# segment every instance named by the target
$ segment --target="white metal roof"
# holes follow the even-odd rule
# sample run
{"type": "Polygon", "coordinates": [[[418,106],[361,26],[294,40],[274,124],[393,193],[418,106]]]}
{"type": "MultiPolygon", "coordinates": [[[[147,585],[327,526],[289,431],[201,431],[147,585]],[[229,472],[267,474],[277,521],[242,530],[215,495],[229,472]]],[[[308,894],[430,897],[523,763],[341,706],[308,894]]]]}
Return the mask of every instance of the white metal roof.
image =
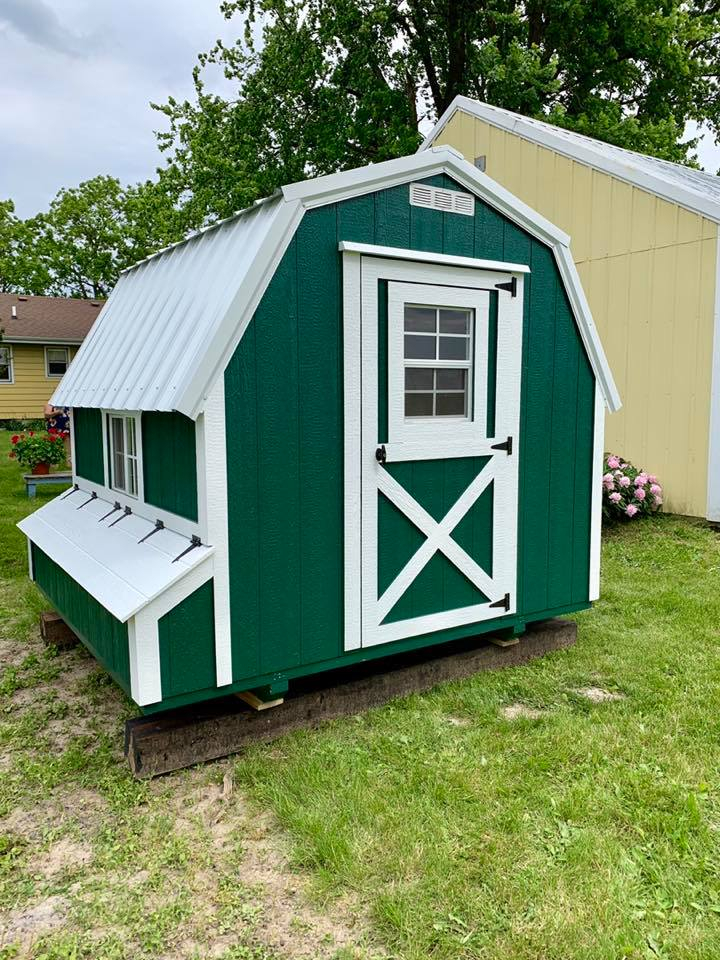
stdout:
{"type": "Polygon", "coordinates": [[[467,161],[454,149],[442,146],[418,154],[286,186],[276,195],[143,261],[124,273],[52,399],[58,405],[134,410],[177,410],[193,418],[202,411],[208,392],[229,361],[306,210],[444,172],[553,249],[587,352],[609,409],[619,408],[619,398],[570,253],[568,236],[467,161]]]}
{"type": "Polygon", "coordinates": [[[632,151],[538,120],[459,95],[453,101],[421,145],[420,152],[431,147],[455,113],[459,111],[472,115],[494,126],[626,181],[720,223],[720,177],[676,163],[663,160],[632,151]]]}
{"type": "Polygon", "coordinates": [[[198,546],[179,559],[173,562],[190,544],[188,538],[168,529],[159,530],[143,543],[138,542],[155,528],[152,522],[133,514],[127,516],[115,523],[122,514],[118,511],[103,519],[112,510],[113,504],[98,497],[88,502],[90,495],[87,491],[81,489],[57,497],[18,523],[22,532],[122,623],[126,621],[214,552],[210,546],[198,546]]]}

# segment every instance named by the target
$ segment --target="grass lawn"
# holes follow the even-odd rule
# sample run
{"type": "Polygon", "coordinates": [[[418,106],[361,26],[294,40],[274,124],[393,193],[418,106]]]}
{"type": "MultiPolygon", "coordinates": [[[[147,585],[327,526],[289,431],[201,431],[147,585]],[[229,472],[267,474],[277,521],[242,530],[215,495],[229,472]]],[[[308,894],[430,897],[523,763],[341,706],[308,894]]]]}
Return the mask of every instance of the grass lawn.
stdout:
{"type": "Polygon", "coordinates": [[[699,960],[720,957],[720,655],[720,536],[702,523],[668,517],[630,525],[605,538],[602,601],[579,617],[578,645],[522,668],[475,677],[352,719],[252,749],[242,756],[140,785],[130,780],[121,756],[122,721],[132,708],[83,651],[52,655],[39,644],[35,620],[43,604],[25,578],[25,546],[13,523],[29,510],[16,465],[5,461],[6,440],[0,440],[0,805],[0,958],[222,958],[226,960],[279,960],[283,958],[396,958],[400,960],[612,960],[644,958],[699,960]]]}

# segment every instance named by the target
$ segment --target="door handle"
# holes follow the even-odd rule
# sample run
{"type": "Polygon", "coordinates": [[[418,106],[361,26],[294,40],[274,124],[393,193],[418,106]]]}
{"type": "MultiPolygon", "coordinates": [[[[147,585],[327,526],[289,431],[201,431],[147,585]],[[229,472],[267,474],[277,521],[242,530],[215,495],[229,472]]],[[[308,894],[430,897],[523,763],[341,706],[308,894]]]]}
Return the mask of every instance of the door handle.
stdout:
{"type": "Polygon", "coordinates": [[[381,464],[385,464],[387,456],[386,449],[384,444],[376,448],[375,455],[377,462],[381,464]]]}

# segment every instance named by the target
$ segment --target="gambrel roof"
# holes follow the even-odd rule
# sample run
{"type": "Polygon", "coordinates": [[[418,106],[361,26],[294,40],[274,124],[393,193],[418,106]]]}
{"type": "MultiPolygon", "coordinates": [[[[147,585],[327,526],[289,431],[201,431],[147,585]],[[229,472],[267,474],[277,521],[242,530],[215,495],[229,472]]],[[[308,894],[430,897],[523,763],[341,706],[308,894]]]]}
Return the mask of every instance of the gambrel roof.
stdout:
{"type": "Polygon", "coordinates": [[[720,223],[720,177],[696,169],[629,150],[523,115],[463,96],[457,96],[437,122],[419,149],[424,152],[439,137],[447,124],[459,112],[466,113],[493,126],[625,181],[720,223]]]}
{"type": "Polygon", "coordinates": [[[568,236],[468,162],[451,147],[439,147],[410,156],[286,186],[271,197],[136,264],[123,273],[89,335],[52,399],[58,405],[115,409],[178,411],[194,419],[203,409],[208,392],[229,361],[306,210],[444,172],[530,234],[552,247],[578,327],[605,401],[611,411],[620,407],[619,397],[570,252],[568,236]]]}

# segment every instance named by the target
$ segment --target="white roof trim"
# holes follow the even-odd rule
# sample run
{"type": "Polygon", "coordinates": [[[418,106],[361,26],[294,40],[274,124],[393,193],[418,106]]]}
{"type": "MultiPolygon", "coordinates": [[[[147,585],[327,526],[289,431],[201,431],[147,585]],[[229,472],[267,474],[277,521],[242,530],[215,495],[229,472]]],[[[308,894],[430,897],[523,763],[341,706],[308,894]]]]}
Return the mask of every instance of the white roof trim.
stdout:
{"type": "Polygon", "coordinates": [[[606,144],[602,141],[558,128],[546,121],[534,121],[530,118],[462,96],[457,96],[436,123],[419,148],[419,153],[430,149],[447,124],[458,111],[471,115],[499,129],[509,132],[652,193],[720,223],[720,201],[699,187],[684,186],[663,175],[663,165],[683,171],[690,168],[606,144]]]}
{"type": "Polygon", "coordinates": [[[339,251],[363,255],[381,257],[385,259],[396,259],[440,264],[450,266],[465,267],[511,273],[531,273],[529,265],[502,262],[462,256],[455,256],[431,252],[427,252],[355,242],[341,241],[338,246],[339,251]]]}
{"type": "Polygon", "coordinates": [[[579,288],[568,292],[592,365],[610,411],[619,408],[619,398],[576,272],[562,266],[567,258],[559,251],[568,247],[569,236],[468,162],[454,149],[443,146],[406,157],[285,186],[272,204],[250,208],[245,215],[228,219],[222,227],[196,235],[124,273],[52,399],[58,405],[140,410],[177,410],[195,419],[203,409],[210,390],[229,362],[306,210],[444,172],[520,227],[554,249],[566,283],[579,288]],[[117,336],[124,311],[134,317],[135,325],[148,333],[139,342],[149,356],[123,356],[117,336]],[[205,263],[222,265],[217,291],[197,289],[205,263]],[[189,358],[182,354],[182,370],[171,359],[183,341],[180,332],[173,333],[173,323],[184,323],[183,334],[194,339],[189,358]],[[235,249],[245,251],[241,272],[236,265],[235,249]],[[197,305],[208,300],[207,321],[197,305]],[[159,338],[168,343],[165,351],[158,350],[159,338]],[[114,311],[112,323],[103,322],[114,311]]]}
{"type": "Polygon", "coordinates": [[[110,526],[121,515],[117,513],[102,520],[112,509],[113,504],[98,497],[89,503],[89,492],[81,489],[68,494],[60,495],[18,523],[20,530],[121,622],[127,621],[214,552],[212,547],[198,546],[174,563],[175,558],[190,545],[188,539],[166,528],[155,534],[143,543],[137,542],[155,528],[153,523],[133,514],[110,526]]]}

